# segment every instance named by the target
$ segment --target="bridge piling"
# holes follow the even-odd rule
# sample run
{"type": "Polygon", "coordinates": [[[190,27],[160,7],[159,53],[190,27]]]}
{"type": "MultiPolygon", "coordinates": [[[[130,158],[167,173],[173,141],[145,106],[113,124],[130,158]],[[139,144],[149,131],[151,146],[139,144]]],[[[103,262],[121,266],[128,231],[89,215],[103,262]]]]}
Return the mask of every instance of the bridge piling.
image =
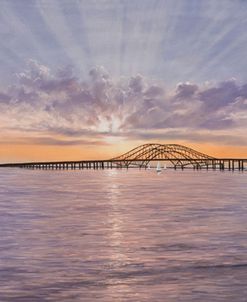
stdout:
{"type": "Polygon", "coordinates": [[[242,168],[241,160],[238,160],[238,167],[239,171],[243,169],[242,168]]]}
{"type": "Polygon", "coordinates": [[[225,169],[224,162],[223,160],[221,164],[222,170],[224,170],[225,169]]]}

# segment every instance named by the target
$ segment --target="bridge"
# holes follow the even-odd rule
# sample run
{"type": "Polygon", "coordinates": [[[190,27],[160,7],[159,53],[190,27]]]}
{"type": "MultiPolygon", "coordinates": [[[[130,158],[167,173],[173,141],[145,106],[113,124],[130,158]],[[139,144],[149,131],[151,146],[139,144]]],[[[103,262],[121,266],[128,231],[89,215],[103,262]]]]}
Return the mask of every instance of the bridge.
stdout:
{"type": "Polygon", "coordinates": [[[150,144],[152,143],[139,146],[119,156],[105,160],[93,160],[71,161],[36,162],[14,163],[1,164],[0,167],[14,167],[32,169],[50,169],[54,170],[69,169],[100,169],[123,168],[147,168],[150,163],[159,161],[167,163],[169,168],[180,169],[190,168],[195,169],[232,170],[238,170],[242,171],[246,169],[247,163],[247,159],[233,158],[216,158],[197,151],[185,146],[177,144],[150,144]]]}

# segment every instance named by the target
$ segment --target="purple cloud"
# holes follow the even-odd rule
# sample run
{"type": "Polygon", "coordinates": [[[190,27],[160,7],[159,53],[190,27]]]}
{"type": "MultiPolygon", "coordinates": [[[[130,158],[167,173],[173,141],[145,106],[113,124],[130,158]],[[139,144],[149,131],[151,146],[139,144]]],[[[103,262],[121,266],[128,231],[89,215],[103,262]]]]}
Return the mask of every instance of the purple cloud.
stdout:
{"type": "MultiPolygon", "coordinates": [[[[247,84],[241,85],[235,80],[224,81],[216,85],[189,83],[179,83],[174,90],[165,88],[164,84],[148,79],[141,75],[137,75],[130,78],[115,79],[102,67],[95,67],[89,73],[88,79],[83,81],[75,76],[71,68],[65,68],[54,73],[47,67],[33,60],[29,60],[26,70],[17,75],[17,82],[5,91],[0,91],[1,129],[5,131],[31,131],[41,133],[63,135],[68,139],[76,135],[85,138],[89,135],[94,135],[100,141],[109,136],[143,137],[140,133],[146,132],[146,137],[151,138],[157,136],[158,131],[167,131],[173,129],[177,133],[173,138],[197,140],[199,135],[196,137],[192,134],[210,130],[213,135],[220,135],[221,131],[226,131],[231,139],[235,130],[241,133],[247,128],[247,84]],[[185,134],[183,129],[189,129],[185,134]]],[[[242,135],[238,140],[242,142],[242,135]]],[[[206,137],[210,142],[210,136],[206,137]]],[[[49,141],[43,140],[44,144],[49,141]]],[[[236,134],[234,143],[238,136],[236,134]]],[[[71,139],[71,144],[75,143],[71,139]]]]}
{"type": "Polygon", "coordinates": [[[188,99],[194,97],[195,93],[199,90],[199,88],[196,84],[192,84],[187,82],[188,83],[181,83],[177,85],[176,94],[176,98],[181,99],[188,99]]]}
{"type": "Polygon", "coordinates": [[[3,92],[0,92],[0,103],[8,103],[11,99],[11,97],[7,94],[3,92]]]}

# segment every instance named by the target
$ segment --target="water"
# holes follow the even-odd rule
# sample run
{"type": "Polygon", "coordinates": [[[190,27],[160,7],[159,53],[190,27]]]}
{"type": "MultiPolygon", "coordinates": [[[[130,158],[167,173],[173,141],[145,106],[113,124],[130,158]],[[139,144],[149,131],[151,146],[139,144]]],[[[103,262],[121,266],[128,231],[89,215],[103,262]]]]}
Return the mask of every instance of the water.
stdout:
{"type": "Polygon", "coordinates": [[[45,171],[14,169],[0,169],[0,301],[27,301],[168,301],[247,301],[247,173],[211,171],[179,171],[167,170],[159,175],[155,171],[123,170],[45,171]]]}

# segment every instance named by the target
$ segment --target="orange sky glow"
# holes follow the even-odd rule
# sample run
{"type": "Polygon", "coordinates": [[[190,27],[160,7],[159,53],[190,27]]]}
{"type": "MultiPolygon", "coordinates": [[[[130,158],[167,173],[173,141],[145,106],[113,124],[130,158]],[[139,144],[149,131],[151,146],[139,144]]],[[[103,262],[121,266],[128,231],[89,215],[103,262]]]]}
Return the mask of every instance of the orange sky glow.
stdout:
{"type": "MultiPolygon", "coordinates": [[[[0,152],[0,163],[13,162],[42,161],[76,160],[97,159],[109,159],[126,152],[135,147],[148,141],[139,141],[133,142],[122,142],[118,144],[95,146],[91,145],[87,146],[55,146],[19,144],[11,144],[1,145],[0,152]]],[[[155,141],[158,143],[179,143],[212,156],[221,158],[226,157],[243,158],[247,158],[247,147],[239,146],[226,146],[207,144],[200,144],[177,141],[169,142],[155,141]]]]}

